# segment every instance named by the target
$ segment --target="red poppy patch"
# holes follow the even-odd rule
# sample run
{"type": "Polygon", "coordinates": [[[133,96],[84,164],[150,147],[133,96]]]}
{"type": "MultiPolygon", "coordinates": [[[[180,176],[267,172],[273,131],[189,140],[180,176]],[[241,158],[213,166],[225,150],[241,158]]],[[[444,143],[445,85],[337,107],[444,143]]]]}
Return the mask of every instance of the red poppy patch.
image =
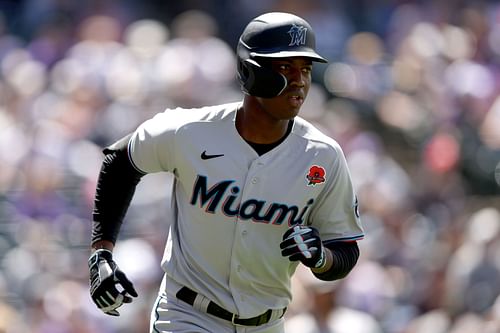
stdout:
{"type": "Polygon", "coordinates": [[[314,186],[318,184],[324,183],[326,179],[326,172],[324,168],[320,166],[314,165],[310,167],[309,172],[306,176],[306,178],[308,181],[308,186],[314,186]]]}

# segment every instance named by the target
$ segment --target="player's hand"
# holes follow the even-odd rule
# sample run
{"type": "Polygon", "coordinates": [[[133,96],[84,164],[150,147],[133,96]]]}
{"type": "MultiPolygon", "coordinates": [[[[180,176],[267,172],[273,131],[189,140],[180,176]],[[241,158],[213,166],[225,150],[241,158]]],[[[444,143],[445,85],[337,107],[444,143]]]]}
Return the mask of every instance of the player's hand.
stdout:
{"type": "Polygon", "coordinates": [[[105,249],[98,249],[90,257],[88,262],[90,274],[90,292],[92,299],[99,309],[108,315],[119,316],[119,313],[116,309],[124,303],[132,303],[132,296],[137,297],[138,295],[132,284],[125,275],[118,267],[112,257],[112,252],[105,249]]]}
{"type": "Polygon", "coordinates": [[[283,236],[283,240],[280,245],[282,255],[289,258],[290,261],[296,261],[300,260],[303,264],[311,268],[320,268],[324,266],[326,262],[326,255],[318,230],[313,227],[301,225],[297,225],[287,230],[283,236]]]}

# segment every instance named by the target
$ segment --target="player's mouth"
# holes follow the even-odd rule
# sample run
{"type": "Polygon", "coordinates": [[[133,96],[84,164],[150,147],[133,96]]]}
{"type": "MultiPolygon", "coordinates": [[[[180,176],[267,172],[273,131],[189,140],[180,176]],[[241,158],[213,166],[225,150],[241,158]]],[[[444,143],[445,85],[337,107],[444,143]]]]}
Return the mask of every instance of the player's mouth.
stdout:
{"type": "Polygon", "coordinates": [[[304,99],[303,95],[299,94],[295,94],[293,93],[288,95],[288,99],[293,106],[295,107],[299,107],[303,104],[304,100],[304,99]]]}

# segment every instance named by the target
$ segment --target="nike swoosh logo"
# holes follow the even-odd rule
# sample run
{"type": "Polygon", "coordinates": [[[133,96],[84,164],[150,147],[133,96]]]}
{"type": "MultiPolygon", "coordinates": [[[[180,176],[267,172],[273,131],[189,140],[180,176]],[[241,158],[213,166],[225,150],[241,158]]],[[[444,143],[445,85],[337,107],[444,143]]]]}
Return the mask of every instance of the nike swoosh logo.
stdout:
{"type": "Polygon", "coordinates": [[[202,160],[206,160],[215,158],[224,156],[224,154],[218,154],[210,155],[206,154],[206,151],[203,151],[201,154],[201,158],[202,160]]]}

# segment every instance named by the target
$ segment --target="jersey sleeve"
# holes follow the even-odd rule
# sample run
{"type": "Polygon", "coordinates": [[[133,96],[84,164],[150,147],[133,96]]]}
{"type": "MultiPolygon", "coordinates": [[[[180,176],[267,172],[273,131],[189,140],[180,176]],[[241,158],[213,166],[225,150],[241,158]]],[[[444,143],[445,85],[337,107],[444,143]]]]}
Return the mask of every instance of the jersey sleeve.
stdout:
{"type": "Polygon", "coordinates": [[[141,124],[132,135],[128,145],[128,152],[130,161],[137,170],[146,173],[151,173],[163,171],[173,171],[175,163],[175,135],[178,124],[175,120],[175,114],[176,110],[166,110],[141,124]]]}
{"type": "Polygon", "coordinates": [[[324,241],[348,241],[359,240],[365,237],[360,218],[358,206],[358,201],[344,154],[339,146],[335,146],[334,149],[336,153],[330,173],[330,179],[326,181],[326,186],[315,207],[310,218],[310,223],[319,229],[321,236],[324,241]]]}

